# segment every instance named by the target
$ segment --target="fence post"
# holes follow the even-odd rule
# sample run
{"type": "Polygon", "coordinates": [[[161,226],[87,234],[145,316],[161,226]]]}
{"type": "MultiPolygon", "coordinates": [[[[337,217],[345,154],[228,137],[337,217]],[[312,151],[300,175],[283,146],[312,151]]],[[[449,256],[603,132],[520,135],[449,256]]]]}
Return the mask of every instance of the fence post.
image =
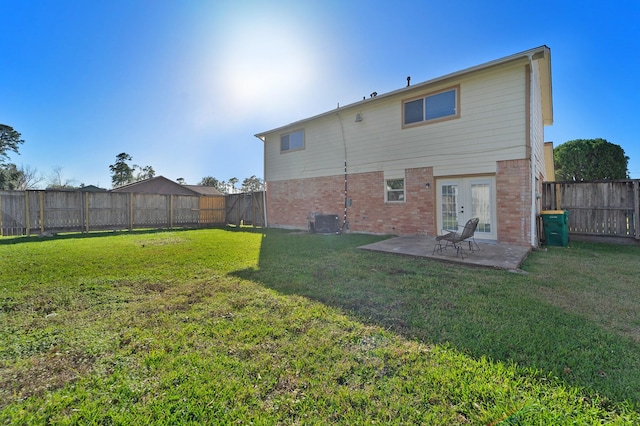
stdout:
{"type": "Polygon", "coordinates": [[[252,216],[253,221],[253,225],[254,229],[257,225],[256,224],[258,213],[257,194],[253,193],[252,194],[252,210],[253,218],[252,216]]]}
{"type": "Polygon", "coordinates": [[[640,229],[639,231],[640,223],[640,180],[633,180],[634,190],[634,201],[633,199],[634,205],[634,236],[636,240],[640,240],[640,229]]]}
{"type": "Polygon", "coordinates": [[[41,190],[39,193],[39,205],[40,225],[40,231],[42,235],[44,232],[44,194],[41,190]]]}
{"type": "Polygon", "coordinates": [[[173,200],[174,202],[173,194],[170,194],[168,195],[169,199],[169,222],[168,226],[170,230],[171,229],[173,225],[173,215],[174,209],[173,200]]]}
{"type": "Polygon", "coordinates": [[[129,193],[129,231],[132,231],[133,229],[134,218],[133,217],[133,193],[129,193]]]}
{"type": "Polygon", "coordinates": [[[90,230],[89,211],[89,197],[90,193],[88,192],[83,192],[85,208],[85,221],[86,231],[88,234],[90,230]]]}
{"type": "Polygon", "coordinates": [[[30,221],[29,202],[29,198],[28,193],[29,193],[26,189],[25,192],[25,207],[26,219],[25,217],[26,235],[30,237],[30,221]]]}

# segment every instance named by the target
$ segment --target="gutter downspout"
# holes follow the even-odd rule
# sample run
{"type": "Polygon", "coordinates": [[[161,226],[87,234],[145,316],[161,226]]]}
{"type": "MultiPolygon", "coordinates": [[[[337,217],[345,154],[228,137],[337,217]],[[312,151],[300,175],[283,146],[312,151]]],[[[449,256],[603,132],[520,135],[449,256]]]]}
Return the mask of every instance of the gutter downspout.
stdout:
{"type": "Polygon", "coordinates": [[[339,111],[335,113],[340,123],[344,152],[344,203],[343,222],[342,229],[349,229],[349,224],[347,218],[348,196],[348,186],[347,153],[346,139],[345,136],[343,122],[341,117],[339,111]]]}
{"type": "Polygon", "coordinates": [[[538,247],[537,232],[537,213],[536,190],[536,169],[535,146],[535,141],[531,117],[534,105],[534,94],[533,88],[534,84],[533,77],[534,72],[533,67],[538,65],[534,61],[533,55],[529,55],[529,71],[527,75],[528,83],[528,87],[527,89],[529,93],[528,100],[528,115],[527,120],[528,124],[530,160],[531,164],[531,195],[530,218],[531,224],[530,228],[531,236],[530,242],[531,246],[536,248],[538,247]]]}
{"type": "MultiPolygon", "coordinates": [[[[531,185],[531,195],[532,199],[531,204],[531,246],[538,248],[537,229],[537,203],[536,192],[537,194],[536,185],[536,165],[535,156],[532,152],[532,157],[531,162],[532,162],[531,185]]],[[[533,146],[533,140],[532,143],[533,146]]]]}

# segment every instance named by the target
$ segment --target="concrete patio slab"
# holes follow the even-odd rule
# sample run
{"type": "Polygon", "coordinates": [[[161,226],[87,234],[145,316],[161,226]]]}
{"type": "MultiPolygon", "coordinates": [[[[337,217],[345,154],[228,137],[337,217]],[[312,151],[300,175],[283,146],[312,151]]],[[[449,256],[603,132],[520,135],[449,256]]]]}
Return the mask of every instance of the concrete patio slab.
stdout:
{"type": "Polygon", "coordinates": [[[359,247],[360,249],[426,258],[441,261],[477,266],[511,270],[517,270],[531,251],[530,247],[503,244],[492,241],[476,240],[481,250],[465,251],[465,259],[456,255],[456,250],[450,247],[440,253],[437,251],[433,253],[436,242],[435,237],[421,236],[400,236],[359,247]]]}

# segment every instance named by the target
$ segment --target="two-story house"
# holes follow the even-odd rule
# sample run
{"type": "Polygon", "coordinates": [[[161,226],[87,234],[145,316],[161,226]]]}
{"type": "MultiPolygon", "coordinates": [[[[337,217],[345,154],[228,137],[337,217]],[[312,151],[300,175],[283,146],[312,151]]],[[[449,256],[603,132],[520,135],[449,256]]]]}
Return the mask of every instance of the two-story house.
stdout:
{"type": "Polygon", "coordinates": [[[543,46],[536,48],[376,96],[274,129],[257,134],[264,146],[267,222],[270,227],[307,229],[309,213],[339,214],[341,227],[356,232],[407,235],[415,234],[436,235],[463,224],[471,217],[481,218],[475,237],[522,245],[537,246],[536,225],[541,185],[548,173],[545,162],[544,126],[553,124],[550,48],[543,46]]]}

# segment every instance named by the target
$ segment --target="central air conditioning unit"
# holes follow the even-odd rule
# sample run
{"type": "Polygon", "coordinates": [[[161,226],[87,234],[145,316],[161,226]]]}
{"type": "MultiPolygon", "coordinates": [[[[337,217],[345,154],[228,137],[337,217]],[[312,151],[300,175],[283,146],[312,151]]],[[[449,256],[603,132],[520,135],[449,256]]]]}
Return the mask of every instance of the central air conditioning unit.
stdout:
{"type": "Polygon", "coordinates": [[[308,218],[309,222],[308,223],[309,232],[316,233],[340,233],[339,220],[339,216],[334,214],[321,214],[311,213],[308,218]]]}

